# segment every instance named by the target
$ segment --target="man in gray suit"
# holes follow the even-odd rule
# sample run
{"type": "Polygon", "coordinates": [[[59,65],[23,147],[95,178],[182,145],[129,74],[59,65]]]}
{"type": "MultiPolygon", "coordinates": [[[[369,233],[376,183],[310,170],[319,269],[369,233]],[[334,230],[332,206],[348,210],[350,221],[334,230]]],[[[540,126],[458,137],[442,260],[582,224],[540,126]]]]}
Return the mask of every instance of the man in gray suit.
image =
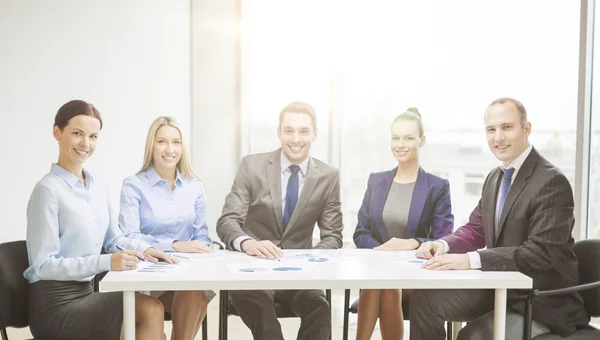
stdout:
{"type": "MultiPolygon", "coordinates": [[[[422,267],[435,270],[478,269],[485,271],[518,271],[532,278],[534,288],[555,289],[578,284],[578,263],[573,251],[574,241],[571,234],[574,223],[572,190],[567,179],[561,171],[541,156],[528,142],[531,126],[527,119],[526,110],[520,102],[511,98],[500,98],[489,104],[484,117],[488,146],[502,165],[489,173],[484,183],[481,199],[469,218],[469,222],[451,234],[436,241],[423,243],[416,253],[418,257],[429,259],[422,267]]],[[[445,338],[444,321],[468,321],[467,325],[459,334],[458,339],[493,339],[494,290],[414,290],[410,299],[410,340],[433,340],[445,338]]],[[[534,299],[532,337],[552,332],[565,336],[590,322],[580,295],[578,292],[559,296],[541,297],[534,299]]],[[[523,333],[524,291],[513,290],[508,293],[506,339],[522,339],[523,333]]]]}
{"type": "MultiPolygon", "coordinates": [[[[222,214],[217,223],[217,235],[229,248],[262,258],[277,259],[283,255],[282,249],[334,249],[342,246],[342,219],[338,170],[310,156],[310,148],[317,135],[315,110],[307,103],[293,102],[280,111],[278,134],[282,148],[272,152],[250,155],[243,158],[231,190],[226,199],[222,214]],[[320,242],[313,248],[312,237],[316,223],[320,230],[320,242]]],[[[302,319],[297,339],[311,340],[328,339],[331,330],[330,309],[322,290],[296,290],[292,291],[231,291],[231,302],[244,322],[251,330],[255,340],[283,339],[281,328],[275,313],[274,302],[284,305],[302,319]]]]}

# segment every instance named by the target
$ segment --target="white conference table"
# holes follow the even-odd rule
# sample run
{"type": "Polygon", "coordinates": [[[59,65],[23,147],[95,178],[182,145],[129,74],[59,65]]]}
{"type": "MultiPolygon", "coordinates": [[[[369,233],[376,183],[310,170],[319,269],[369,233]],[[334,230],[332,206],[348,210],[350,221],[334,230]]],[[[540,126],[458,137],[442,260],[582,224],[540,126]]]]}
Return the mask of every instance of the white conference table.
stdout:
{"type": "MultiPolygon", "coordinates": [[[[99,292],[123,292],[123,319],[125,340],[135,340],[135,291],[217,290],[255,290],[260,289],[273,290],[296,289],[377,289],[394,288],[417,289],[495,289],[494,340],[505,339],[507,289],[531,289],[532,279],[518,272],[483,272],[478,270],[458,271],[435,271],[421,269],[413,251],[397,252],[388,252],[365,249],[339,249],[337,250],[284,250],[284,257],[279,261],[254,258],[242,253],[222,250],[207,255],[193,254],[178,254],[189,258],[180,260],[180,264],[159,272],[143,272],[137,271],[121,272],[111,271],[100,282],[99,292]]],[[[146,270],[162,270],[148,268],[146,270]]]]}

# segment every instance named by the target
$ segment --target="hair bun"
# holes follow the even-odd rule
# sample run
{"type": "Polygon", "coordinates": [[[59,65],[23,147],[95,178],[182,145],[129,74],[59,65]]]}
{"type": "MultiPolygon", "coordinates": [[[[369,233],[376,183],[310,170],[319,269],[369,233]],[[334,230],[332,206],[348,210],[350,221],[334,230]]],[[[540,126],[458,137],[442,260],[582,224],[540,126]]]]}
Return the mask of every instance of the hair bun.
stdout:
{"type": "Polygon", "coordinates": [[[405,111],[410,112],[415,114],[420,118],[422,118],[420,112],[419,114],[418,108],[414,107],[410,107],[405,111]]]}

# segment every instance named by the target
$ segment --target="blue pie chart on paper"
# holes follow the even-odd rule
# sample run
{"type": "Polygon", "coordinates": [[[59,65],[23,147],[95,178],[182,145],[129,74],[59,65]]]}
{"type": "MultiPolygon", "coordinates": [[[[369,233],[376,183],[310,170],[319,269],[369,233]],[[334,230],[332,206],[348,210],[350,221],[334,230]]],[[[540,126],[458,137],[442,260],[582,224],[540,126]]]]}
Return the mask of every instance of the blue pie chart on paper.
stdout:
{"type": "Polygon", "coordinates": [[[303,269],[299,267],[298,267],[277,267],[272,269],[275,271],[299,271],[303,269]]]}
{"type": "Polygon", "coordinates": [[[313,262],[325,262],[329,260],[328,258],[324,258],[320,257],[319,258],[313,257],[314,258],[309,258],[308,261],[313,262]]]}
{"type": "Polygon", "coordinates": [[[266,269],[264,268],[243,268],[238,270],[241,272],[257,272],[266,271],[266,269]]]}
{"type": "Polygon", "coordinates": [[[426,261],[422,260],[410,260],[407,262],[412,263],[418,264],[422,264],[426,261]]]}

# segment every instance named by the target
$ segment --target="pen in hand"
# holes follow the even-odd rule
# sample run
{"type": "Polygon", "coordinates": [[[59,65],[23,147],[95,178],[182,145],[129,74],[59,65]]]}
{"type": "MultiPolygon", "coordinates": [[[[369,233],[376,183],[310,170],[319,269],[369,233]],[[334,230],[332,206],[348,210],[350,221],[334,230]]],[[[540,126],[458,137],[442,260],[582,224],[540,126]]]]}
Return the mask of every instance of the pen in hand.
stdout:
{"type": "MultiPolygon", "coordinates": [[[[127,250],[125,249],[119,245],[116,245],[116,247],[117,249],[122,251],[127,250]]],[[[146,261],[145,258],[141,257],[137,257],[142,261],[146,261]]]]}
{"type": "Polygon", "coordinates": [[[189,260],[189,258],[187,257],[175,254],[168,254],[171,256],[178,258],[189,260]]]}

